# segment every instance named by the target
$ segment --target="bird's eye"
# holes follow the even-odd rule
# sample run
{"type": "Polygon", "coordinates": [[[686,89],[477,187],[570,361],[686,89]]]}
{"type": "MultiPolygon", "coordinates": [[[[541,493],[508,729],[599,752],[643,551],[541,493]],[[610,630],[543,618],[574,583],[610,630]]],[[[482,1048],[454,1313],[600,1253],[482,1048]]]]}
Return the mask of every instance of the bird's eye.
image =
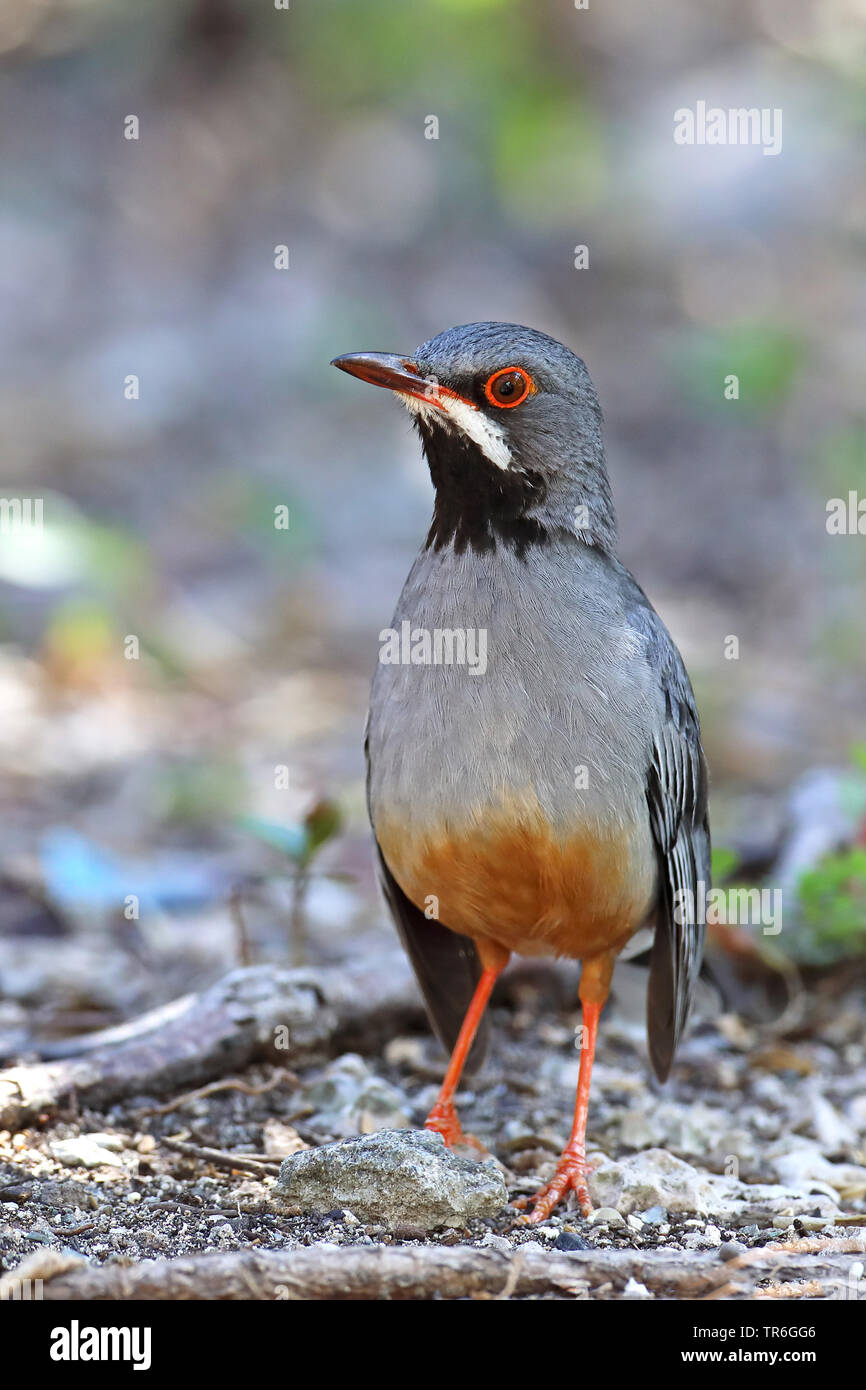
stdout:
{"type": "Polygon", "coordinates": [[[530,393],[536,389],[531,377],[520,367],[506,367],[493,374],[487,381],[484,388],[486,398],[490,403],[503,408],[512,408],[522,403],[530,393]]]}

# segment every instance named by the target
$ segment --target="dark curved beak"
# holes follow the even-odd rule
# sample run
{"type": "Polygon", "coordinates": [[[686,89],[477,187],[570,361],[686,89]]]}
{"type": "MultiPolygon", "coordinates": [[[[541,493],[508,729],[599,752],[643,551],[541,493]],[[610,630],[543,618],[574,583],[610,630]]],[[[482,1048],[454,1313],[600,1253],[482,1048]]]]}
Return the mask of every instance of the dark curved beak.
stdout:
{"type": "Polygon", "coordinates": [[[346,354],[333,359],[331,365],[366,382],[437,404],[439,389],[436,384],[422,377],[417,367],[410,361],[393,354],[367,352],[346,354]]]}

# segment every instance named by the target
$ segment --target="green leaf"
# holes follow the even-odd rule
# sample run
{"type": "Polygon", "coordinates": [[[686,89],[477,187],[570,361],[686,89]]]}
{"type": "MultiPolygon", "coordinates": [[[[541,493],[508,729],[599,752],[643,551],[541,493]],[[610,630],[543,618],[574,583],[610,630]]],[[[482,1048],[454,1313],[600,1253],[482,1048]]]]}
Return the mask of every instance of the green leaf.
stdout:
{"type": "Polygon", "coordinates": [[[311,858],[316,851],[339,831],[342,823],[342,816],[339,807],[331,800],[323,797],[308,813],[304,820],[304,824],[308,838],[307,859],[311,858]]]}
{"type": "Polygon", "coordinates": [[[725,879],[732,873],[738,861],[739,857],[735,851],[724,847],[714,846],[712,850],[711,861],[711,870],[713,883],[725,879]]]}

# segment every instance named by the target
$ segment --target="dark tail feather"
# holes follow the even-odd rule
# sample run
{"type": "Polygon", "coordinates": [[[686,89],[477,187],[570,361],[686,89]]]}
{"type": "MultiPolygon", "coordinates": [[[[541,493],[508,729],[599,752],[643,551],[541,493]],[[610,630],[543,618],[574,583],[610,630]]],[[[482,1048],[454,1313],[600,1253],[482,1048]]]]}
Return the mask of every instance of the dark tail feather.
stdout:
{"type": "MultiPolygon", "coordinates": [[[[430,920],[408,899],[391,874],[377,844],[377,855],[382,888],[396,927],[411,962],[423,996],[432,1027],[447,1051],[451,1052],[482,971],[481,963],[472,940],[459,935],[434,920],[430,920]]],[[[476,1071],[484,1060],[488,1042],[488,1023],[485,1017],[480,1025],[465,1067],[467,1073],[476,1071]]]]}

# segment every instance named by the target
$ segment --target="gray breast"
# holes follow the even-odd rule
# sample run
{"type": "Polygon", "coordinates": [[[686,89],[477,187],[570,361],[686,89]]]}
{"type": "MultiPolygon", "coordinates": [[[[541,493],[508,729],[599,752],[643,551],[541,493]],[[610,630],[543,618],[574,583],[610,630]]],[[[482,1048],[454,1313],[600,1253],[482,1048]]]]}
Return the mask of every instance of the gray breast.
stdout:
{"type": "Polygon", "coordinates": [[[455,824],[516,795],[531,794],[547,819],[567,833],[582,823],[610,830],[646,816],[645,787],[661,696],[648,661],[644,636],[629,620],[634,583],[618,563],[591,547],[567,539],[519,558],[502,546],[491,554],[422,551],[409,575],[391,625],[392,638],[383,635],[373,683],[369,724],[370,806],[374,827],[381,816],[418,829],[445,821],[455,824]]]}

